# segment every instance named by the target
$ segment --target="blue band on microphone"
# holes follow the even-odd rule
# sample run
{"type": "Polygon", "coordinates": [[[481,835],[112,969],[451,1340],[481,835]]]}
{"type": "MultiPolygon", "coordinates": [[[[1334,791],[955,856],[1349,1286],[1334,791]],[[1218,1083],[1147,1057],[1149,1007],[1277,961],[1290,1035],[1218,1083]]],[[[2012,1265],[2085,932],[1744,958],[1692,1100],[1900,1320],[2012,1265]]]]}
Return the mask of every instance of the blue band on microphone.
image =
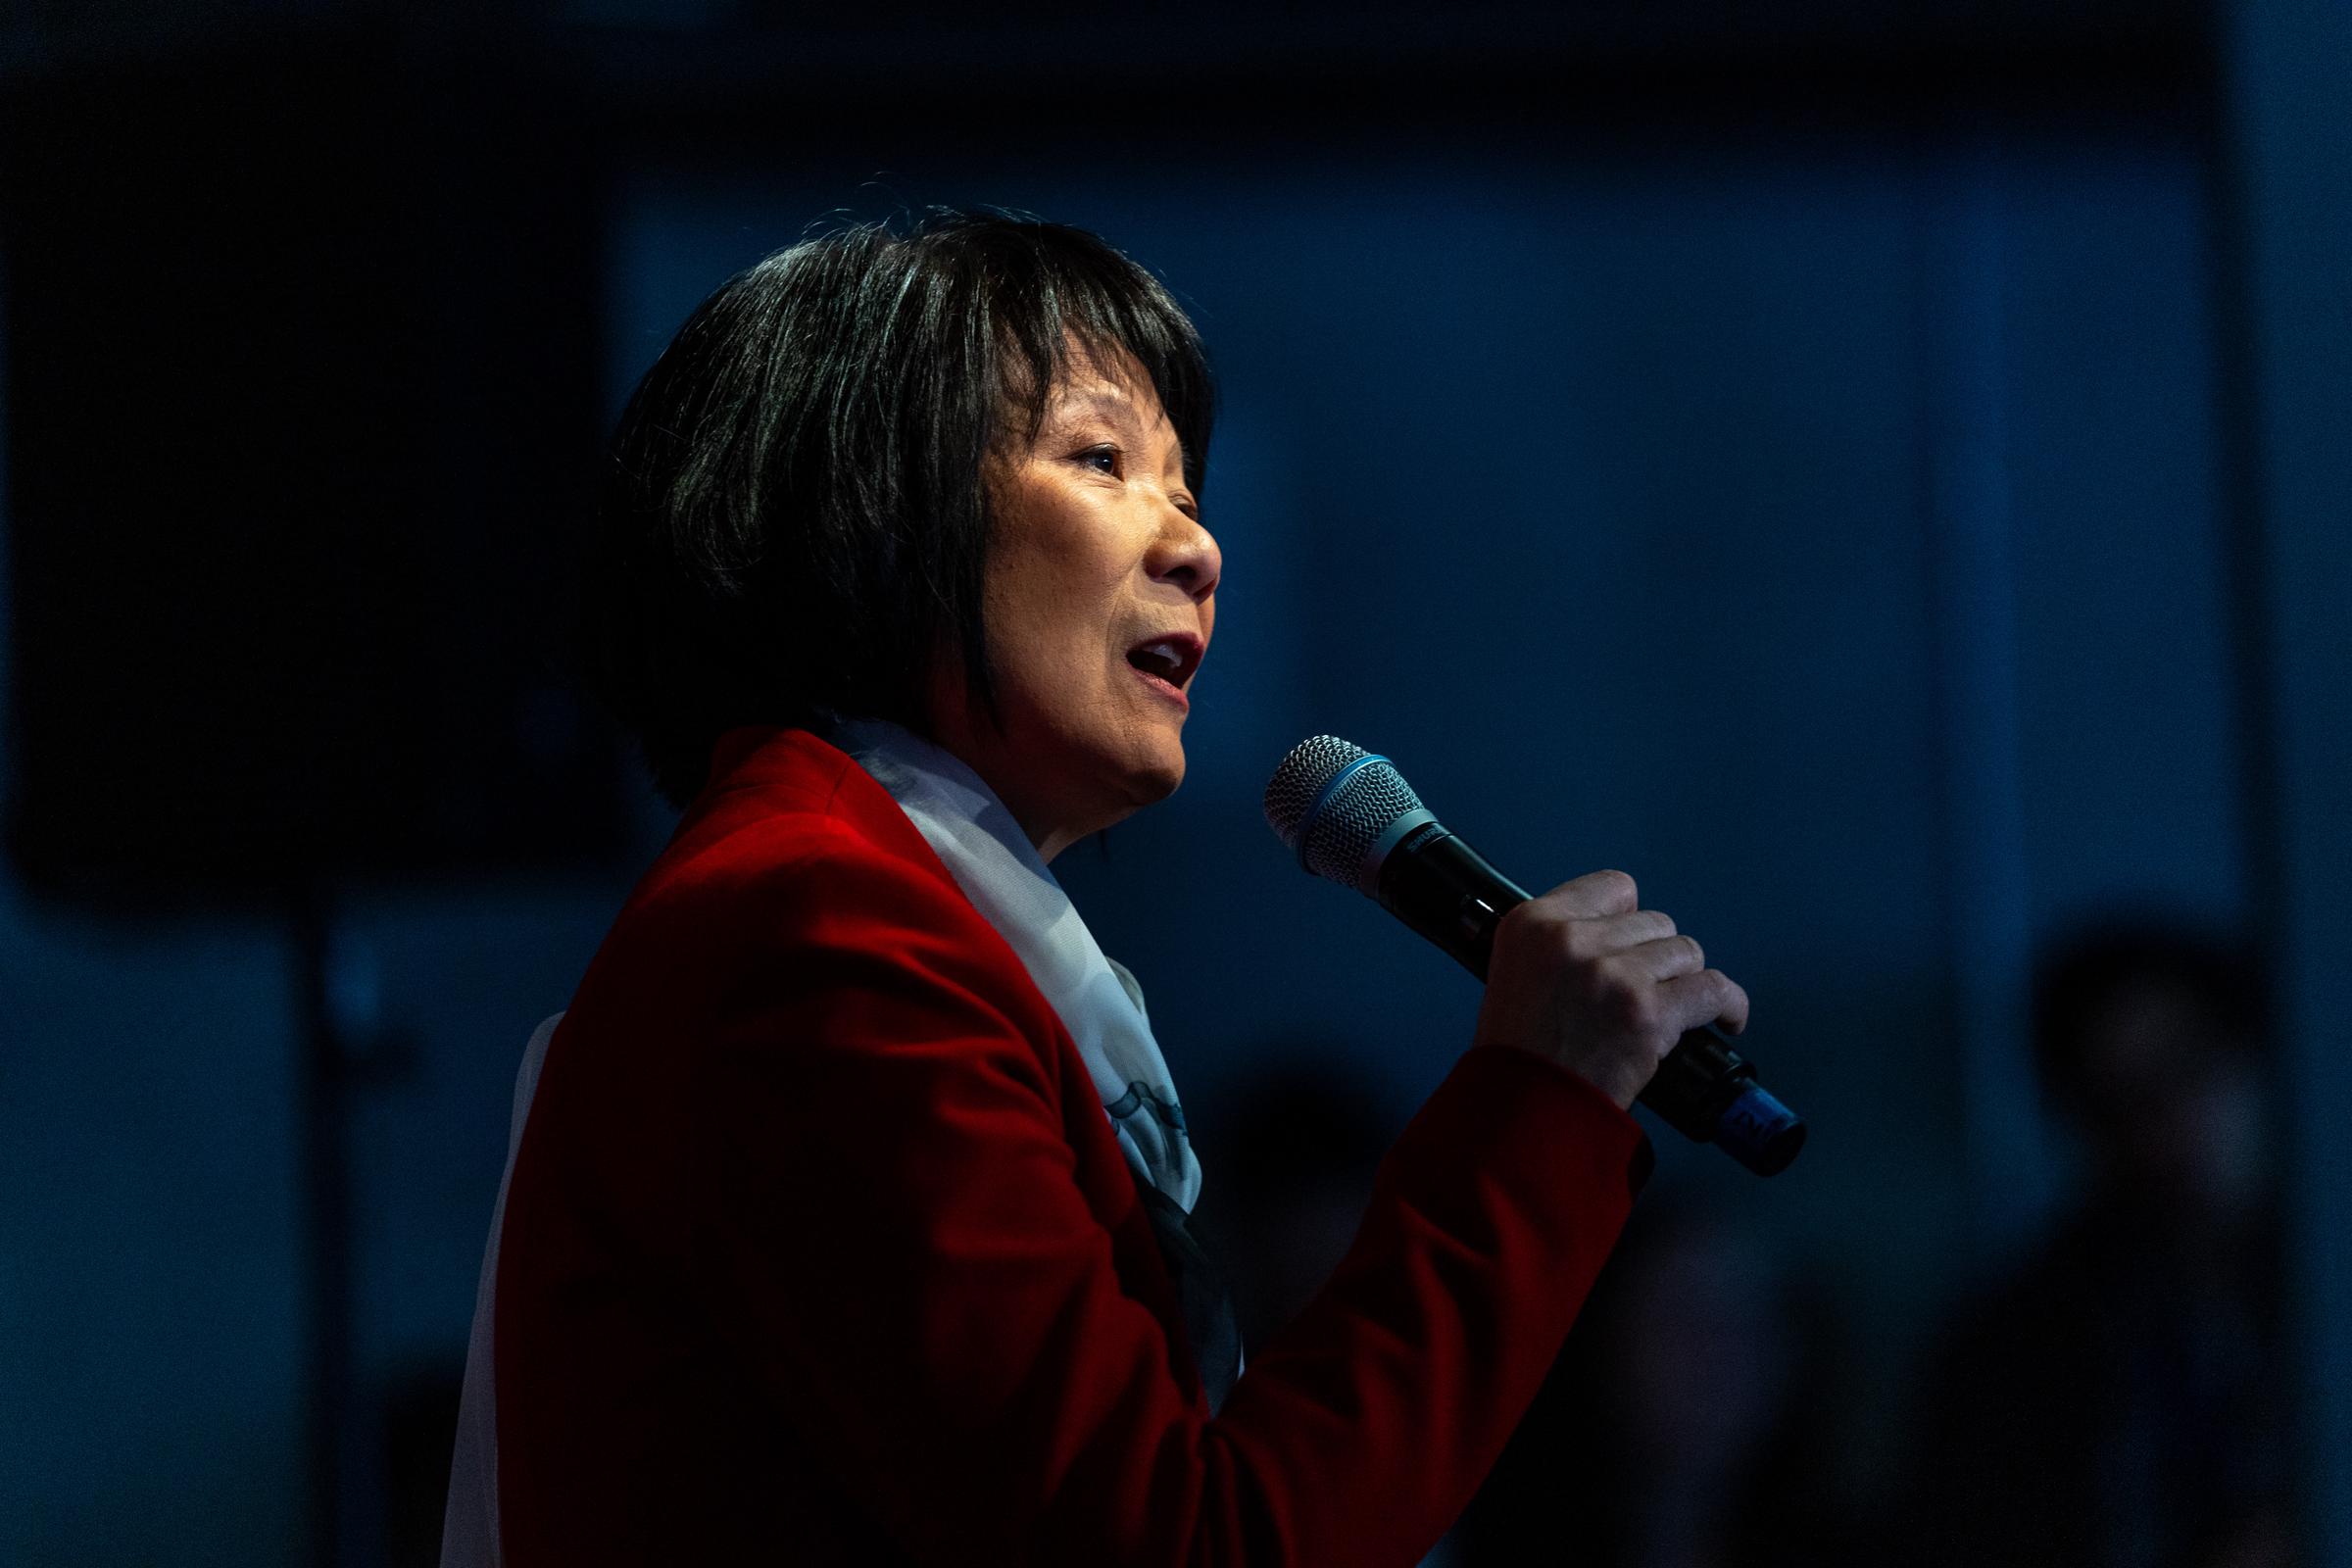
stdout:
{"type": "Polygon", "coordinates": [[[1298,837],[1297,856],[1301,869],[1307,868],[1307,844],[1314,824],[1321,812],[1343,786],[1360,770],[1375,762],[1389,762],[1389,758],[1376,754],[1366,754],[1336,773],[1314,800],[1301,819],[1298,837]]]}
{"type": "Polygon", "coordinates": [[[1716,1141],[1743,1165],[1761,1175],[1776,1174],[1792,1160],[1804,1142],[1805,1131],[1801,1119],[1752,1079],[1734,1102],[1723,1112],[1716,1129],[1716,1141]]]}

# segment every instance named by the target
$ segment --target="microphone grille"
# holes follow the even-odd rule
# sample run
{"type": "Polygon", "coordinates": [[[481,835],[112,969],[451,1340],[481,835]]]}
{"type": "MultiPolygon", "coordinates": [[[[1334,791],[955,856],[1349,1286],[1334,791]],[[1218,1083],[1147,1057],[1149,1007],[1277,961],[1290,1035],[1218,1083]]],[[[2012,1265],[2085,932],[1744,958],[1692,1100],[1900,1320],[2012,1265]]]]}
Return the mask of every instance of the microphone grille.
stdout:
{"type": "Polygon", "coordinates": [[[1263,794],[1263,809],[1268,824],[1287,848],[1297,851],[1298,832],[1307,812],[1330,780],[1350,763],[1369,756],[1363,749],[1335,736],[1319,735],[1298,743],[1278,763],[1263,794]]]}
{"type": "Polygon", "coordinates": [[[1263,805],[1269,826],[1311,873],[1352,887],[1358,886],[1363,858],[1397,817],[1423,808],[1420,800],[1388,760],[1337,737],[1318,735],[1297,745],[1279,763],[1266,788],[1263,805]],[[1324,800],[1331,783],[1353,765],[1355,769],[1324,800]]]}

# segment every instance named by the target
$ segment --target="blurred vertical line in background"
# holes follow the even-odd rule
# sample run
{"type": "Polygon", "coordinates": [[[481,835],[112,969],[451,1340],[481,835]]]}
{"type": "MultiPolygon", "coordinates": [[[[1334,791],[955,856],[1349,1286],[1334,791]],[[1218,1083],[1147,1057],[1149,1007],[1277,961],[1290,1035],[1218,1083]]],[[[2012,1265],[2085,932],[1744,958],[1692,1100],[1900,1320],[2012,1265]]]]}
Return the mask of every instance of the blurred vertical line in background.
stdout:
{"type": "MultiPolygon", "coordinates": [[[[0,798],[28,857],[0,871],[0,1562],[305,1561],[302,1323],[342,1316],[338,1526],[318,1560],[389,1568],[434,1560],[457,1387],[521,1039],[563,1000],[674,821],[613,733],[529,660],[527,601],[557,575],[616,400],[704,290],[836,203],[1003,200],[1092,226],[1198,287],[1264,461],[1217,442],[1237,597],[1186,794],[1123,836],[1087,918],[1119,954],[1193,934],[1210,998],[1152,991],[1188,1081],[1254,1113],[1280,1031],[1333,1025],[1320,997],[1347,993],[1348,1081],[1404,1093],[1463,996],[1402,971],[1357,988],[1363,916],[1236,917],[1259,892],[1258,851],[1211,868],[1181,825],[1254,813],[1261,743],[1374,712],[1405,743],[1536,714],[1572,783],[1484,780],[1497,831],[1542,843],[1654,841],[1675,870],[1817,875],[1810,909],[1726,892],[1725,951],[1773,954],[1775,1070],[1812,1073],[1822,1135],[1801,1184],[1743,1213],[1808,1293],[1822,1349],[1770,1444],[1782,1475],[1809,1471],[1808,1421],[1844,1468],[1775,1514],[1871,1505],[1906,1436],[1902,1355],[2034,1224],[2069,1149],[2040,1119],[2022,1007],[2030,942],[2053,914],[2151,891],[2234,913],[2242,850],[2280,1004],[2300,1305],[2309,1568],[2352,1549],[2352,1275],[2334,1123],[2352,1102],[2326,1002],[2347,989],[2344,649],[2347,63],[2338,0],[1965,0],[1946,6],[1304,8],[1094,15],[1082,36],[1021,7],[911,28],[763,0],[42,1],[0,13],[0,798]],[[1457,704],[1454,670],[1526,653],[1563,601],[1599,644],[1642,650],[1656,594],[1740,597],[1641,679],[1642,693],[1698,691],[1755,750],[1697,789],[1605,762],[1684,757],[1678,708],[1536,669],[1487,709],[1457,704]],[[1184,88],[1098,106],[1067,87],[1127,48],[1184,88]],[[2203,416],[2219,407],[2229,466],[2227,543],[2207,532],[2203,416]],[[1305,528],[1287,575],[1239,570],[1261,528],[1305,528]],[[356,930],[386,935],[385,996],[335,957],[356,930]],[[299,926],[269,860],[326,861],[299,926]],[[304,1205],[348,1215],[317,1269],[301,1250],[304,1205]],[[388,1060],[367,1020],[416,1017],[418,1058],[388,1060]],[[1409,566],[1417,617],[1358,626],[1409,566]],[[2207,281],[2219,297],[2221,365],[2202,353],[2207,281]],[[184,909],[118,923],[131,891],[184,909]],[[2183,157],[2216,182],[2180,202],[2183,157]]],[[[1539,1443],[1525,1504],[1557,1539],[1562,1478],[1539,1443]]]]}
{"type": "MultiPolygon", "coordinates": [[[[40,987],[87,986],[148,1010],[113,1086],[56,1090],[63,1104],[143,1107],[192,1167],[171,1194],[265,1182],[290,1199],[291,1244],[248,1292],[288,1313],[281,1344],[256,1333],[240,1365],[229,1326],[185,1296],[274,1210],[187,1204],[195,1223],[166,1228],[153,1182],[104,1217],[136,1289],[112,1289],[109,1306],[211,1343],[190,1356],[107,1338],[104,1318],[48,1307],[92,1287],[73,1273],[38,1297],[57,1343],[130,1384],[155,1365],[188,1371],[186,1388],[123,1393],[114,1408],[62,1373],[31,1396],[100,1495],[60,1526],[61,1486],[0,1525],[46,1533],[28,1561],[181,1560],[186,1519],[244,1534],[235,1561],[265,1549],[359,1568],[386,1561],[388,1357],[370,1336],[387,1288],[356,1164],[355,1122],[420,1088],[417,1070],[364,1028],[376,1000],[338,987],[354,892],[432,886],[462,902],[513,898],[518,876],[613,863],[623,837],[617,744],[566,691],[554,619],[599,440],[595,380],[604,157],[594,124],[542,39],[498,25],[468,40],[353,13],[282,29],[260,22],[150,57],[92,27],[77,58],[0,95],[0,233],[9,261],[7,887],[27,892],[31,930],[80,921],[142,945],[40,987]],[[224,1060],[156,977],[155,955],[233,924],[283,944],[289,991],[244,990],[247,1006],[297,1036],[280,1081],[295,1103],[281,1128],[244,1127],[220,1106],[142,1092],[151,1062],[200,1083],[280,1071],[258,1025],[224,1060]],[[204,1383],[257,1388],[291,1367],[284,1455],[200,1437],[237,1401],[204,1383]],[[254,1493],[233,1522],[213,1469],[254,1493]],[[125,1462],[144,1437],[171,1457],[125,1462]]],[[[58,1030],[10,1054],[0,1004],[0,1065],[77,1071],[58,1030]]],[[[66,1216],[108,1208],[77,1180],[30,1200],[66,1216]]],[[[99,1172],[122,1164],[95,1117],[81,1164],[99,1172]]]]}
{"type": "Polygon", "coordinates": [[[2039,1218],[2050,1197],[2051,1172],[2024,1028],[2024,994],[2031,945],[2019,732],[2018,618],[2005,412],[2009,321],[2003,297],[2003,147],[1996,118],[1982,105],[1954,103],[1948,115],[1927,126],[1919,182],[1918,301],[1928,515],[1932,531],[1932,600],[1941,691],[1946,873],[1953,995],[1962,1053],[1960,1116],[1974,1253],[1980,1263],[1996,1256],[2039,1218]]]}
{"type": "Polygon", "coordinates": [[[2352,1172],[2343,1133],[2352,1116],[2352,1065],[2342,1049],[2343,998],[2352,992],[2352,941],[2342,904],[2352,880],[2352,641],[2345,620],[2352,567],[2352,11],[2336,0],[2244,0],[2220,12],[2226,155],[2220,163],[2217,270],[2230,323],[2221,395],[2230,467],[2238,666],[2253,909],[2274,994],[2288,1142],[2293,1309],[2302,1344],[2303,1476],[2311,1564],[2352,1563],[2352,1172]]]}
{"type": "MultiPolygon", "coordinates": [[[[15,757],[11,742],[16,730],[12,708],[16,698],[16,678],[10,662],[13,656],[15,591],[11,570],[10,526],[13,522],[9,440],[10,390],[9,334],[0,328],[0,822],[8,817],[15,781],[15,757]]],[[[6,244],[0,244],[0,324],[9,320],[10,276],[6,244]]],[[[6,890],[6,879],[0,876],[0,895],[6,890]]]]}

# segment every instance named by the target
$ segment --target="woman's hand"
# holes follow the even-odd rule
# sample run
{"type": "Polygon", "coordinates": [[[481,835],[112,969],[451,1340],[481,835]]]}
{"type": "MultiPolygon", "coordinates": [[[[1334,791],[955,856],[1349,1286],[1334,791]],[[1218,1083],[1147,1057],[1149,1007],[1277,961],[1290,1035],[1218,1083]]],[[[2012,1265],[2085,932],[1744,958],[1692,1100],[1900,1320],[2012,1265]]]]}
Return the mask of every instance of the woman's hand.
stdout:
{"type": "Polygon", "coordinates": [[[1639,908],[1636,882],[1622,871],[1602,870],[1569,881],[1508,911],[1496,928],[1474,1044],[1502,1044],[1527,1050],[1583,1076],[1627,1110],[1685,1032],[1715,1020],[1734,1035],[1745,1027],[1750,1003],[1743,989],[1718,970],[1704,967],[1704,951],[1663,912],[1639,908]]]}

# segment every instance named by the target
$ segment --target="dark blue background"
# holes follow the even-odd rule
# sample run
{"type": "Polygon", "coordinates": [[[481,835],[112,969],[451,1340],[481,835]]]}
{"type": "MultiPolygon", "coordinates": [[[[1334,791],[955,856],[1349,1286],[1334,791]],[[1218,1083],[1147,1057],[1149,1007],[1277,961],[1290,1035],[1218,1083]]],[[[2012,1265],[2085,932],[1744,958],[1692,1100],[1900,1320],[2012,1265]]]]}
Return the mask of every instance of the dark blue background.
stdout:
{"type": "MultiPolygon", "coordinates": [[[[2291,1017],[2343,956],[2305,877],[2342,856],[2317,757],[2342,745],[2340,629],[2301,561],[2327,562],[2332,356],[2263,354],[2316,197],[2300,121],[2260,122],[2233,92],[2295,105],[2292,17],[1953,6],[1893,21],[1824,5],[1764,24],[1690,7],[1650,16],[1498,12],[1486,27],[1398,8],[1340,26],[1032,20],[1003,32],[807,30],[756,7],[581,7],[503,24],[574,68],[607,111],[606,412],[705,292],[831,210],[985,201],[1090,227],[1160,273],[1202,327],[1226,397],[1204,498],[1227,565],[1180,794],[1055,864],[1106,950],[1136,970],[1196,1126],[1230,1117],[1267,1059],[1309,1053],[1361,1079],[1398,1126],[1468,1042],[1476,985],[1360,900],[1298,875],[1261,824],[1258,791],[1290,743],[1328,730],[1389,755],[1445,820],[1530,887],[1621,866],[1752,995],[1747,1050],[1814,1127],[1805,1158],[1769,1184],[1660,1132],[1661,1182],[1705,1192],[1843,1301],[1870,1395],[1841,1412],[1858,1506],[1884,1483],[1909,1364],[1954,1290],[2030,1240],[2068,1180],[2067,1149],[2035,1109],[2021,1013],[2031,955],[2081,918],[2121,906],[2185,911],[2301,956],[2278,977],[2291,1017]],[[958,72],[995,72],[1033,94],[999,126],[901,115],[958,72]],[[847,107],[818,136],[767,100],[800,93],[847,107]],[[1389,114],[1427,55],[1452,97],[1389,114]],[[1474,91],[1482,60],[1510,64],[1493,104],[1474,91]],[[1566,66],[1555,104],[1529,59],[1566,66]]],[[[0,879],[0,1561],[303,1561],[302,1271],[287,940],[262,918],[130,929],[27,903],[0,879]]],[[[438,1384],[463,1347],[522,1041],[569,993],[671,817],[636,780],[635,860],[534,879],[350,887],[335,970],[341,1006],[414,1032],[416,1059],[353,1096],[355,1372],[368,1411],[438,1384]]],[[[3,85],[107,51],[210,48],[168,19],[111,28],[56,17],[16,24],[3,85]]],[[[2312,1163],[2295,1189],[2315,1211],[2344,1176],[2312,1163]]],[[[2345,1304],[2323,1266],[2303,1300],[2345,1304]]],[[[472,48],[454,24],[417,47],[472,48]]]]}

